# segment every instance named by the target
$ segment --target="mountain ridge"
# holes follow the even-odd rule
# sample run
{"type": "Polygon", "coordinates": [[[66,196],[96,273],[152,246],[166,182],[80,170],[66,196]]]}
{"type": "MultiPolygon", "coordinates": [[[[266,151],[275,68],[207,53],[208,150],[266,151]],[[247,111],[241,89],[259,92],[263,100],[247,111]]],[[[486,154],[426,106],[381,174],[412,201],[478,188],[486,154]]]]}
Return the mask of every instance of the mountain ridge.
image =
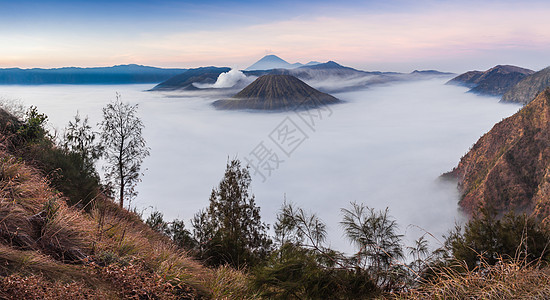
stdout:
{"type": "Polygon", "coordinates": [[[46,69],[42,68],[20,69],[22,68],[8,68],[0,69],[0,84],[14,84],[29,85],[52,84],[123,84],[146,83],[158,83],[177,75],[187,71],[187,69],[167,68],[161,68],[132,64],[127,65],[117,65],[109,67],[66,67],[46,69]]]}
{"type": "Polygon", "coordinates": [[[519,103],[526,104],[530,102],[537,94],[541,92],[545,89],[550,86],[550,67],[547,67],[524,78],[515,85],[508,90],[502,97],[502,102],[519,103]]]}
{"type": "Polygon", "coordinates": [[[211,66],[209,67],[203,67],[192,69],[190,69],[183,73],[170,78],[158,84],[148,91],[160,91],[183,90],[199,90],[193,83],[211,84],[215,83],[218,77],[221,73],[228,72],[232,69],[231,68],[225,67],[217,67],[211,66]]]}
{"type": "Polygon", "coordinates": [[[470,88],[469,92],[471,92],[482,95],[495,96],[501,96],[505,93],[512,87],[524,78],[536,72],[532,70],[510,65],[498,65],[485,71],[470,71],[457,76],[446,83],[448,84],[461,85],[470,88]]]}
{"type": "MultiPolygon", "coordinates": [[[[366,71],[355,69],[351,67],[344,66],[334,61],[330,61],[323,63],[309,63],[296,68],[279,68],[264,70],[246,70],[238,71],[250,78],[230,87],[223,87],[227,91],[241,87],[243,83],[250,82],[257,77],[265,75],[290,75],[298,78],[322,92],[341,92],[361,89],[373,84],[379,84],[396,81],[415,80],[444,76],[448,76],[454,74],[432,70],[415,70],[410,73],[382,72],[378,71],[366,71]]],[[[213,67],[204,67],[202,68],[190,69],[185,73],[179,75],[162,82],[150,90],[157,91],[198,90],[202,86],[193,84],[213,84],[217,80],[208,68],[215,68],[213,67]],[[201,71],[205,73],[206,78],[201,78],[201,71]]],[[[215,73],[219,75],[222,73],[229,72],[229,68],[224,71],[215,73]]]]}
{"type": "Polygon", "coordinates": [[[469,152],[463,156],[458,165],[444,177],[451,177],[458,180],[458,186],[462,195],[459,204],[467,213],[471,214],[480,206],[488,206],[502,214],[510,210],[535,214],[548,221],[550,216],[550,88],[542,92],[532,101],[515,114],[494,125],[494,127],[474,144],[469,152]]]}

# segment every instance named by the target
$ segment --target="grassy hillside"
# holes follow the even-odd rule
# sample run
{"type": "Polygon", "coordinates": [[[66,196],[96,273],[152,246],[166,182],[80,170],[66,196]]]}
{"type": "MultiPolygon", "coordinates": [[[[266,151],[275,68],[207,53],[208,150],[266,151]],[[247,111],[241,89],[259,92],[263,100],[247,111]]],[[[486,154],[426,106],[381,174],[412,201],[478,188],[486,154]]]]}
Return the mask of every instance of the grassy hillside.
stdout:
{"type": "MultiPolygon", "coordinates": [[[[51,149],[41,148],[43,152],[59,151],[53,145],[40,141],[18,141],[21,123],[0,109],[1,140],[0,154],[0,298],[7,299],[189,299],[234,297],[239,299],[247,290],[243,273],[225,268],[207,269],[187,255],[186,251],[176,247],[170,239],[150,229],[137,214],[120,208],[98,190],[85,207],[69,206],[72,201],[57,189],[52,188],[51,174],[40,167],[53,163],[43,164],[40,159],[49,155],[32,156],[34,152],[23,152],[34,149],[33,145],[49,145],[51,149]]],[[[64,160],[57,156],[56,162],[64,160]]]]}

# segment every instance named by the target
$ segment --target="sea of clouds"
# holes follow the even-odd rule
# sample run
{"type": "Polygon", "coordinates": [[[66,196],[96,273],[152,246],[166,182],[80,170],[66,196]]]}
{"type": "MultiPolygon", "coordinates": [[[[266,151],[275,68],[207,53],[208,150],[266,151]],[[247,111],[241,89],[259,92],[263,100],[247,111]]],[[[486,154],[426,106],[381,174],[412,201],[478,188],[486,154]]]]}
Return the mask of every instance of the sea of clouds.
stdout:
{"type": "MultiPolygon", "coordinates": [[[[115,97],[115,92],[120,92],[123,100],[139,104],[139,113],[145,125],[144,134],[152,155],[145,160],[143,181],[138,186],[139,196],[131,204],[147,216],[153,208],[162,211],[168,221],[177,218],[188,221],[198,210],[207,206],[211,190],[222,178],[227,160],[236,157],[242,160],[254,158],[254,152],[259,145],[278,155],[279,165],[268,174],[253,174],[252,191],[261,210],[263,220],[272,225],[284,199],[320,216],[327,223],[331,247],[350,252],[354,250],[345,239],[340,224],[341,210],[354,201],[379,209],[389,208],[390,213],[397,221],[408,243],[427,231],[439,238],[457,222],[463,221],[457,206],[458,196],[455,184],[438,180],[439,175],[452,169],[475,141],[498,121],[516,112],[520,106],[498,103],[498,98],[477,96],[466,92],[466,88],[444,85],[444,79],[407,82],[374,86],[365,90],[333,94],[346,103],[330,106],[310,114],[225,111],[216,110],[210,105],[219,95],[195,93],[191,96],[174,93],[145,92],[152,85],[84,85],[0,86],[0,97],[20,100],[27,105],[33,105],[48,115],[51,128],[60,131],[77,112],[89,116],[93,125],[101,120],[101,108],[115,97]],[[299,140],[290,146],[279,143],[276,135],[283,126],[292,129],[299,140]]],[[[240,74],[228,72],[228,80],[240,79],[240,74]]],[[[431,240],[432,247],[438,247],[437,241],[431,240]]]]}

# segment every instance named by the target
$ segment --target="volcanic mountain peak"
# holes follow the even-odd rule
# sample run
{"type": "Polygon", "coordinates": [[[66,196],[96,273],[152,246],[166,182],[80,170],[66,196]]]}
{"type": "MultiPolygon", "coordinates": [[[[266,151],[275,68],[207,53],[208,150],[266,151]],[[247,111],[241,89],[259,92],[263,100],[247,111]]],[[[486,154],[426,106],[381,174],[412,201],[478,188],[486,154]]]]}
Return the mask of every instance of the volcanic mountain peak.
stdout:
{"type": "Polygon", "coordinates": [[[293,68],[293,65],[275,55],[266,55],[255,63],[247,68],[245,69],[249,71],[256,70],[265,70],[281,68],[285,69],[286,68],[293,68]]]}
{"type": "Polygon", "coordinates": [[[223,109],[247,109],[270,110],[285,110],[302,107],[307,108],[340,102],[337,98],[325,93],[323,93],[311,87],[296,77],[289,75],[264,75],[256,79],[256,80],[230,99],[219,100],[213,103],[215,107],[223,109]]]}
{"type": "Polygon", "coordinates": [[[290,75],[265,75],[260,77],[233,97],[237,99],[241,99],[260,98],[268,100],[268,99],[299,98],[306,98],[319,93],[322,94],[299,79],[290,75]]]}

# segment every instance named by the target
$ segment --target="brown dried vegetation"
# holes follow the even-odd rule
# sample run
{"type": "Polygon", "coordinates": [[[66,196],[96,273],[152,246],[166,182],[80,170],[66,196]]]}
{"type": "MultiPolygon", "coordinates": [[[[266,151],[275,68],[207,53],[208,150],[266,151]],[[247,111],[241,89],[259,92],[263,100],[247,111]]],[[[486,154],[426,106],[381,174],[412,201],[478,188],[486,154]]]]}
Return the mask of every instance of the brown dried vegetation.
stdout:
{"type": "Polygon", "coordinates": [[[207,269],[187,255],[185,251],[176,247],[170,239],[150,229],[137,214],[120,208],[110,199],[98,192],[98,196],[85,207],[79,208],[68,206],[64,195],[53,189],[42,172],[4,150],[10,147],[0,144],[0,299],[183,299],[222,298],[226,297],[243,298],[249,291],[240,284],[246,282],[244,274],[238,271],[228,272],[207,269]],[[221,281],[219,272],[224,275],[221,281]]]}
{"type": "Polygon", "coordinates": [[[450,173],[459,180],[459,186],[463,194],[460,204],[469,214],[478,208],[487,204],[502,213],[512,210],[519,212],[534,213],[543,218],[548,217],[550,210],[550,157],[550,90],[546,90],[530,103],[514,115],[498,123],[475,143],[472,148],[461,160],[459,165],[450,173]]]}
{"type": "Polygon", "coordinates": [[[520,260],[501,260],[495,265],[490,265],[483,261],[479,266],[471,270],[463,271],[466,266],[460,265],[439,269],[433,279],[424,283],[417,288],[395,296],[394,299],[546,299],[550,298],[550,271],[549,267],[541,268],[535,264],[528,264],[520,260]]]}

